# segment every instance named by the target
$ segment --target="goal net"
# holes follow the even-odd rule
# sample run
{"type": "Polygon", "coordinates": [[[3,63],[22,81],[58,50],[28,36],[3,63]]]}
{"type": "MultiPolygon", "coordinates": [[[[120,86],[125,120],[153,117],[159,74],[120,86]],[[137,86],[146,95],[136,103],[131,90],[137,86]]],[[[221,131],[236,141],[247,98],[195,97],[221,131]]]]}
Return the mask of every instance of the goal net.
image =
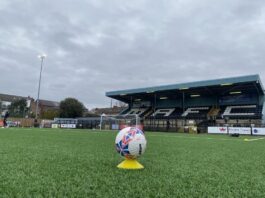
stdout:
{"type": "Polygon", "coordinates": [[[120,130],[126,127],[132,126],[130,127],[136,127],[142,129],[142,126],[140,122],[140,118],[137,114],[123,115],[106,115],[102,114],[100,120],[100,130],[120,130]]]}

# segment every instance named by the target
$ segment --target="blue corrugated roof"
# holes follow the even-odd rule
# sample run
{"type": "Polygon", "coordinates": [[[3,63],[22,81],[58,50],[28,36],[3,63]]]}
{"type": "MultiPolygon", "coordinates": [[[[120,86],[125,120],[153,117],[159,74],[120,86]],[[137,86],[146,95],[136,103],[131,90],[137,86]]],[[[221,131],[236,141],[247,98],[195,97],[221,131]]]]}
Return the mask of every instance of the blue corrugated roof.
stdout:
{"type": "Polygon", "coordinates": [[[260,85],[262,90],[264,90],[263,86],[260,79],[259,75],[250,75],[246,76],[242,76],[236,77],[224,78],[212,80],[199,81],[186,83],[182,83],[169,85],[158,86],[142,88],[135,89],[131,89],[114,91],[106,92],[106,96],[115,96],[120,95],[133,94],[151,92],[163,91],[180,89],[191,88],[195,88],[207,86],[212,86],[224,84],[246,83],[249,82],[256,82],[260,85]]]}

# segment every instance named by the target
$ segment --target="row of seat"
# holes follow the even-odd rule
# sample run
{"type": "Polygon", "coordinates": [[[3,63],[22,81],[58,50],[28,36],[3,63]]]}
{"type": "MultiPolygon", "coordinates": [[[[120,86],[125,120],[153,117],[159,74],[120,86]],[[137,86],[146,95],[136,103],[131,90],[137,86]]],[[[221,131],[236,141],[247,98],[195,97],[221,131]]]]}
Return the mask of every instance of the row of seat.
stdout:
{"type": "Polygon", "coordinates": [[[135,114],[141,117],[145,117],[166,118],[178,118],[201,119],[205,119],[205,118],[213,116],[219,118],[238,118],[236,117],[243,118],[257,118],[257,119],[262,117],[262,106],[254,105],[242,105],[238,106],[222,106],[218,108],[210,107],[190,107],[185,109],[183,113],[183,108],[161,108],[157,109],[153,112],[151,108],[140,108],[138,109],[134,108],[127,111],[124,115],[135,115],[135,114]]]}
{"type": "Polygon", "coordinates": [[[261,119],[262,117],[262,110],[263,106],[253,105],[242,105],[240,106],[232,106],[222,107],[220,115],[217,117],[222,118],[237,118],[241,119],[242,118],[246,118],[261,119]]]}

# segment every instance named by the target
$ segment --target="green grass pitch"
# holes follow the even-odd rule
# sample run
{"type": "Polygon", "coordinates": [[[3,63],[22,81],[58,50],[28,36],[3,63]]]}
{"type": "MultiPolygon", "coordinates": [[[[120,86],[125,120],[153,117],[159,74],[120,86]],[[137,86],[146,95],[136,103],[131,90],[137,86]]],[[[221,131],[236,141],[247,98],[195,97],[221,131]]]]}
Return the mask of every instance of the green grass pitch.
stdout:
{"type": "MultiPolygon", "coordinates": [[[[115,167],[123,160],[116,152],[114,146],[115,132],[104,132],[84,130],[38,129],[22,129],[12,128],[0,129],[0,197],[265,197],[265,138],[252,141],[244,141],[245,137],[234,138],[229,136],[209,135],[193,135],[145,132],[148,142],[146,153],[139,160],[146,168],[142,170],[122,170],[115,167]]],[[[254,136],[246,138],[253,140],[254,136]]]]}

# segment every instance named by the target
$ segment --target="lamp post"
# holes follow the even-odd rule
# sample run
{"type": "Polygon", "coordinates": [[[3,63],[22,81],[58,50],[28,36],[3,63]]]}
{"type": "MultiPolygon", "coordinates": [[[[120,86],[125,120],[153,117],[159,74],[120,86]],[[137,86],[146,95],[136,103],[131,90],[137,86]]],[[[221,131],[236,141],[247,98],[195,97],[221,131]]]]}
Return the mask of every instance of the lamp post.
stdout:
{"type": "Polygon", "coordinates": [[[36,110],[35,118],[37,121],[38,117],[39,102],[40,89],[41,83],[41,79],[43,64],[45,57],[46,59],[46,54],[42,54],[37,57],[40,58],[41,62],[40,74],[39,78],[38,91],[37,99],[36,110]]]}

